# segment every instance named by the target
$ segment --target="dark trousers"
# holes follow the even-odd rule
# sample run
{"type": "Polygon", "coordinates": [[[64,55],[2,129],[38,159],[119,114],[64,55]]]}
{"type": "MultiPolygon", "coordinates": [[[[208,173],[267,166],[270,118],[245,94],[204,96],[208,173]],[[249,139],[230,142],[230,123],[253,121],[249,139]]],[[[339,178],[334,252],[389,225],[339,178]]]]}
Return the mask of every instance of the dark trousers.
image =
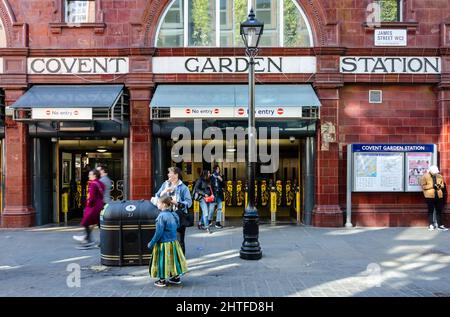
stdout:
{"type": "Polygon", "coordinates": [[[179,239],[178,239],[184,255],[186,255],[185,250],[185,235],[186,227],[182,226],[180,226],[177,230],[177,231],[179,235],[179,239]]]}
{"type": "Polygon", "coordinates": [[[85,226],[86,240],[89,242],[91,242],[91,231],[90,226],[85,226]]]}
{"type": "Polygon", "coordinates": [[[434,211],[435,209],[436,211],[436,220],[438,227],[442,225],[441,215],[443,210],[444,200],[442,199],[430,198],[426,198],[426,202],[428,207],[428,217],[429,223],[430,225],[434,225],[433,215],[434,211]]]}

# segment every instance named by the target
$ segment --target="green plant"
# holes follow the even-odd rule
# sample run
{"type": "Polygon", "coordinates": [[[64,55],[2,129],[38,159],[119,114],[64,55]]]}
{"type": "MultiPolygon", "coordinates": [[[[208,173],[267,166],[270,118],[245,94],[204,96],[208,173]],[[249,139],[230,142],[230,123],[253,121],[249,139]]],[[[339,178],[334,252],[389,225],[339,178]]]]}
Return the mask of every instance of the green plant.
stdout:
{"type": "Polygon", "coordinates": [[[247,7],[247,0],[235,0],[234,3],[234,28],[235,26],[234,42],[235,46],[242,46],[243,44],[240,34],[240,24],[245,21],[246,21],[247,17],[248,10],[247,7]]]}
{"type": "Polygon", "coordinates": [[[211,13],[212,11],[210,7],[213,4],[208,0],[192,0],[192,20],[193,24],[192,37],[192,41],[191,45],[196,46],[211,46],[213,38],[213,29],[212,18],[211,13]]]}

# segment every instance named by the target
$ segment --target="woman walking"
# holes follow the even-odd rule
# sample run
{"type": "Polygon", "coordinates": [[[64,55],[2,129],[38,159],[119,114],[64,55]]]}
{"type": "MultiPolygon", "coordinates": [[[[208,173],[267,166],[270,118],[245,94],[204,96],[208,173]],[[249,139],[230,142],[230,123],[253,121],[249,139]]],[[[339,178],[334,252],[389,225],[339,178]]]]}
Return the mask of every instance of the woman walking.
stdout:
{"type": "Polygon", "coordinates": [[[77,241],[81,243],[81,247],[85,248],[92,247],[95,243],[92,239],[90,226],[94,225],[98,225],[101,211],[104,205],[103,198],[105,188],[104,184],[100,180],[100,172],[94,169],[89,172],[88,195],[84,212],[83,218],[81,224],[85,230],[85,235],[81,236],[74,236],[73,238],[77,241]]]}
{"type": "Polygon", "coordinates": [[[194,189],[194,198],[200,202],[200,207],[202,211],[202,220],[203,226],[200,228],[206,230],[211,234],[210,227],[210,223],[212,219],[212,212],[214,212],[213,206],[214,200],[213,192],[210,181],[210,170],[203,170],[200,178],[196,182],[194,189]]]}
{"type": "Polygon", "coordinates": [[[148,247],[152,252],[152,258],[150,264],[149,271],[151,278],[158,278],[154,285],[158,287],[165,287],[168,283],[175,284],[181,284],[180,276],[184,274],[187,270],[187,265],[184,254],[177,239],[177,229],[180,223],[179,216],[171,210],[174,205],[172,197],[167,194],[160,196],[156,206],[161,210],[156,220],[156,231],[151,241],[149,242],[148,247]]]}

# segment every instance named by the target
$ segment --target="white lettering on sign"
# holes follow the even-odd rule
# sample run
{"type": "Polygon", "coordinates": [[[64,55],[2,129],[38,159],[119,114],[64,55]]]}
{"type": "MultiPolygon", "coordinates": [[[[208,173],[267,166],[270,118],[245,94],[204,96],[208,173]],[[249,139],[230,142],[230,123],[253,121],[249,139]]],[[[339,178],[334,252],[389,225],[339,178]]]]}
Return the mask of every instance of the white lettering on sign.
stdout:
{"type": "Polygon", "coordinates": [[[43,120],[92,120],[92,108],[32,108],[32,119],[43,120]]]}
{"type": "Polygon", "coordinates": [[[374,46],[407,46],[407,29],[375,29],[374,34],[374,46]]]}
{"type": "Polygon", "coordinates": [[[385,74],[394,73],[417,74],[441,74],[441,57],[360,57],[356,56],[354,57],[340,57],[340,69],[341,73],[364,74],[385,74]]]}
{"type": "MultiPolygon", "coordinates": [[[[302,118],[302,107],[256,107],[255,112],[255,117],[258,118],[302,118]]],[[[235,107],[235,118],[248,118],[248,107],[235,107]]]]}
{"type": "MultiPolygon", "coordinates": [[[[164,74],[171,73],[190,73],[194,74],[199,73],[248,73],[249,64],[247,57],[153,57],[153,73],[160,73],[164,74]]],[[[300,57],[259,57],[255,58],[255,73],[316,73],[316,57],[308,56],[300,57]]]]}
{"type": "Polygon", "coordinates": [[[211,108],[203,107],[171,107],[170,110],[170,117],[173,118],[232,118],[234,114],[233,107],[209,107],[211,108]]]}
{"type": "Polygon", "coordinates": [[[0,58],[0,74],[4,72],[3,65],[3,58],[0,58]]]}
{"type": "MultiPolygon", "coordinates": [[[[173,118],[248,118],[248,108],[243,106],[241,107],[213,107],[209,108],[203,107],[174,107],[170,108],[170,117],[173,118]]],[[[260,118],[302,118],[302,107],[257,107],[255,110],[255,117],[260,118]]]]}
{"type": "Polygon", "coordinates": [[[57,58],[51,57],[49,58],[28,58],[28,74],[54,74],[63,75],[76,74],[80,75],[85,74],[125,74],[129,72],[129,57],[77,57],[57,58]]]}

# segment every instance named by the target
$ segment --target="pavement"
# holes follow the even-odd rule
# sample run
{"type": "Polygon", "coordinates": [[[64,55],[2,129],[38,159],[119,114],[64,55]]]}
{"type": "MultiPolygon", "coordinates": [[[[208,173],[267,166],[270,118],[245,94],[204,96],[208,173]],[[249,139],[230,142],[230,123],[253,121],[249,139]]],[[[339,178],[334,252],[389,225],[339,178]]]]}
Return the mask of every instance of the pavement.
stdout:
{"type": "MultiPolygon", "coordinates": [[[[72,235],[81,233],[81,228],[52,226],[17,230],[0,229],[0,296],[5,297],[57,297],[61,296],[82,297],[86,296],[125,297],[131,296],[160,297],[265,297],[269,296],[304,297],[437,297],[450,296],[450,232],[428,231],[424,228],[347,228],[328,229],[285,224],[277,225],[264,224],[260,226],[259,240],[263,251],[263,258],[258,261],[240,260],[239,253],[243,238],[241,225],[229,226],[209,234],[194,227],[187,229],[186,243],[189,272],[182,278],[182,286],[172,285],[166,288],[158,288],[153,285],[154,279],[149,278],[147,267],[108,267],[100,265],[100,249],[76,250],[72,235]]],[[[94,233],[98,240],[99,234],[97,229],[94,233]]]]}

